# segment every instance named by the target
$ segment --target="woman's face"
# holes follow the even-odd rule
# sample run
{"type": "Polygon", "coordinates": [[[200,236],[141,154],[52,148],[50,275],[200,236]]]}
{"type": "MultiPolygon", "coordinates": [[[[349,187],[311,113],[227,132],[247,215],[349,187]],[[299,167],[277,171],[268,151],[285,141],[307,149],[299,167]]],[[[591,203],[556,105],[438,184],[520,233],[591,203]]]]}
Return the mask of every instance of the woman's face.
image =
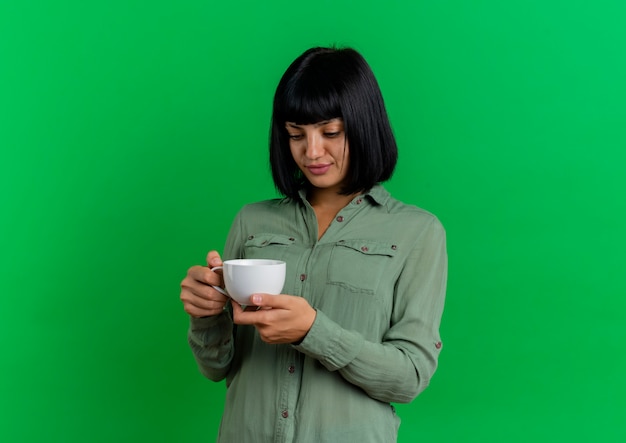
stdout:
{"type": "Polygon", "coordinates": [[[340,191],[346,178],[349,164],[349,146],[345,135],[343,119],[338,118],[311,124],[302,125],[291,122],[286,122],[286,129],[289,135],[289,142],[291,153],[296,163],[312,186],[319,189],[340,191]]]}

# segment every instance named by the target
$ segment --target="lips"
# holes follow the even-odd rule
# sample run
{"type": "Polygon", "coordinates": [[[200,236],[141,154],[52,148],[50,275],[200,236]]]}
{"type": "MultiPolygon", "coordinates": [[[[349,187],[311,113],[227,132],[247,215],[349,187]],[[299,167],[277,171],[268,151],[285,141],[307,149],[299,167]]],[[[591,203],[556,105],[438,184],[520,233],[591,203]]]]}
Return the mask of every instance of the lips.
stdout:
{"type": "Polygon", "coordinates": [[[314,175],[322,175],[326,173],[330,168],[332,164],[314,164],[316,165],[311,165],[305,167],[314,175]]]}

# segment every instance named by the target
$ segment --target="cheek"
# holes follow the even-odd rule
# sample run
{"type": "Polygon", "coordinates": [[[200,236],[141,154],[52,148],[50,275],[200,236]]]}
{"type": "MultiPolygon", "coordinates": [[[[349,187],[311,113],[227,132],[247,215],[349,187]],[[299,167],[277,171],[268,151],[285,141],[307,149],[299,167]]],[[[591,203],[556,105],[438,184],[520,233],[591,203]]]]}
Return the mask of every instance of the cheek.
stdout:
{"type": "Polygon", "coordinates": [[[341,143],[336,146],[335,150],[336,154],[336,158],[340,159],[344,164],[347,164],[349,160],[349,148],[347,144],[341,143]]]}
{"type": "Polygon", "coordinates": [[[300,156],[301,158],[302,149],[300,148],[301,144],[290,140],[289,145],[290,151],[292,156],[294,160],[298,163],[300,156]]]}

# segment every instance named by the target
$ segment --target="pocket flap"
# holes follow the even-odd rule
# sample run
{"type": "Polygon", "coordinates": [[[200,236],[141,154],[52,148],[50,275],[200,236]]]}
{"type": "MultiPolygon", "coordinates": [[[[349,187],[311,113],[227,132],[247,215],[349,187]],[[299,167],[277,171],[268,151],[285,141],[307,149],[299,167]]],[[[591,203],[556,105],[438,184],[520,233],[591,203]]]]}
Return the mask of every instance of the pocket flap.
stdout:
{"type": "Polygon", "coordinates": [[[371,240],[366,240],[353,239],[349,240],[339,240],[336,245],[352,249],[366,255],[383,255],[391,257],[395,256],[397,250],[397,246],[393,244],[376,242],[371,240]]]}
{"type": "Polygon", "coordinates": [[[252,234],[247,237],[245,244],[246,247],[262,247],[270,245],[283,245],[287,246],[292,244],[295,242],[295,238],[280,234],[262,233],[257,234],[252,234]]]}

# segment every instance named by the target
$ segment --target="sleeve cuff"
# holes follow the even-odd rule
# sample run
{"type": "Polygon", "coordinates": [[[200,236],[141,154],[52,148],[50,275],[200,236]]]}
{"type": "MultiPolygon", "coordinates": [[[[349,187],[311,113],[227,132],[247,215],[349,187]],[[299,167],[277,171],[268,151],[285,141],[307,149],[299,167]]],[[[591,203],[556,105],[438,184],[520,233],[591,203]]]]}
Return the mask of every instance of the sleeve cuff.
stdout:
{"type": "Polygon", "coordinates": [[[318,360],[330,371],[335,371],[344,367],[354,360],[361,350],[364,343],[363,337],[358,333],[344,329],[335,322],[329,318],[322,312],[318,310],[315,320],[311,328],[301,343],[292,347],[297,350],[309,356],[318,360]]]}
{"type": "Polygon", "coordinates": [[[226,337],[231,337],[233,326],[232,321],[228,312],[223,313],[215,316],[199,318],[190,317],[190,321],[189,336],[190,340],[201,347],[214,346],[224,341],[226,337]]]}
{"type": "Polygon", "coordinates": [[[226,313],[224,313],[213,316],[196,318],[198,317],[190,317],[190,323],[191,329],[195,331],[200,330],[207,329],[217,325],[223,321],[226,313]]]}

